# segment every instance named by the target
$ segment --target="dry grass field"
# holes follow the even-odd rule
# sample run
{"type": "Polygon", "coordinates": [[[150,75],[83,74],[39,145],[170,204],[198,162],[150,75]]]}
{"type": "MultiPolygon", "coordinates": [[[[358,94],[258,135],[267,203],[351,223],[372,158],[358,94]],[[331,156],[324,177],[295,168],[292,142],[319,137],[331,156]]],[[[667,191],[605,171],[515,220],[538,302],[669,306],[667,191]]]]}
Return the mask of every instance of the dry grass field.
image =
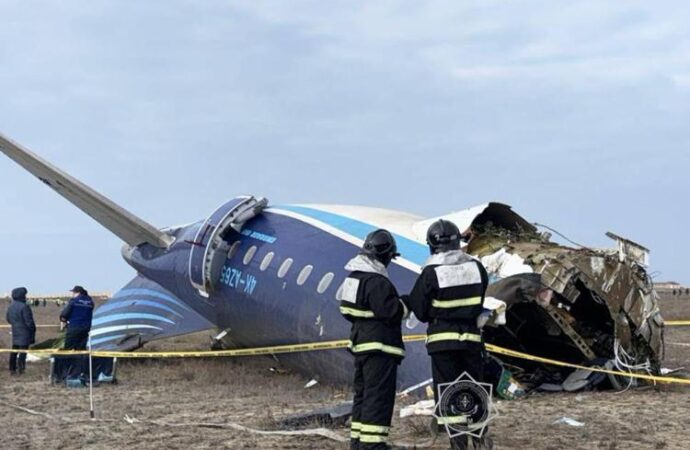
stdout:
{"type": "MultiPolygon", "coordinates": [[[[0,356],[0,445],[1,449],[69,449],[152,448],[305,449],[346,449],[345,443],[321,436],[293,436],[257,434],[254,430],[275,430],[279,419],[287,415],[337,403],[349,398],[347,389],[319,385],[305,390],[307,379],[297,374],[279,374],[270,369],[278,364],[268,357],[151,361],[121,361],[118,371],[119,385],[100,385],[95,389],[96,421],[89,420],[88,389],[68,389],[47,384],[48,365],[45,361],[30,364],[24,377],[10,377],[6,369],[7,354],[0,356]]],[[[538,394],[519,401],[499,401],[500,417],[492,428],[496,449],[690,449],[687,421],[690,416],[690,390],[668,386],[642,388],[624,393],[594,392],[575,394],[538,394]],[[586,424],[579,428],[553,422],[565,415],[586,424]]],[[[442,437],[435,441],[429,434],[427,420],[395,418],[392,438],[397,448],[419,448],[446,449],[448,444],[442,437]]],[[[674,327],[667,331],[667,367],[690,366],[690,327],[674,327]]],[[[151,349],[206,349],[208,344],[208,332],[154,344],[151,349]]],[[[690,298],[663,297],[662,309],[667,319],[690,318],[690,298]]],[[[55,323],[59,311],[56,306],[34,307],[37,323],[55,323]]],[[[0,329],[0,348],[10,344],[7,329],[0,329]]],[[[40,328],[39,340],[54,336],[56,329],[40,328]]],[[[333,435],[343,438],[348,434],[346,428],[336,428],[333,435]]],[[[0,309],[3,319],[6,303],[0,309]]],[[[400,400],[400,407],[411,400],[400,400]]]]}

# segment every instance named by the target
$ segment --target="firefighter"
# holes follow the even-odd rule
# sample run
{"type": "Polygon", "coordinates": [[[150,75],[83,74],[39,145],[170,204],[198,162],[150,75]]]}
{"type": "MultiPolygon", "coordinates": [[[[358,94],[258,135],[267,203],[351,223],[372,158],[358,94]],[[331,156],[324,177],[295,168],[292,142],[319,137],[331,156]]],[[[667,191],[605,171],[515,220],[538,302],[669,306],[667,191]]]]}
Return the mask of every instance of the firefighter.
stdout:
{"type": "Polygon", "coordinates": [[[398,256],[396,243],[392,235],[386,230],[376,230],[368,235],[359,254],[344,267],[352,273],[345,279],[337,296],[343,316],[352,323],[349,347],[355,358],[354,393],[351,430],[351,449],[388,449],[387,442],[395,400],[397,368],[405,355],[401,332],[401,321],[408,316],[408,308],[401,300],[396,289],[388,277],[387,268],[391,261],[398,256]]]}
{"type": "MultiPolygon", "coordinates": [[[[480,328],[486,321],[483,305],[484,297],[488,284],[488,275],[482,264],[461,250],[461,233],[454,223],[442,219],[433,223],[427,231],[427,241],[431,254],[406,301],[412,311],[419,320],[428,324],[426,344],[431,359],[434,393],[437,404],[439,399],[438,384],[453,382],[466,371],[475,381],[483,381],[484,359],[484,348],[480,328]]],[[[451,448],[456,449],[466,449],[468,445],[467,435],[451,439],[451,448]]],[[[464,417],[447,416],[438,420],[439,428],[447,424],[462,422],[464,417]]],[[[491,448],[491,440],[484,437],[480,439],[473,438],[474,448],[491,448]]]]}

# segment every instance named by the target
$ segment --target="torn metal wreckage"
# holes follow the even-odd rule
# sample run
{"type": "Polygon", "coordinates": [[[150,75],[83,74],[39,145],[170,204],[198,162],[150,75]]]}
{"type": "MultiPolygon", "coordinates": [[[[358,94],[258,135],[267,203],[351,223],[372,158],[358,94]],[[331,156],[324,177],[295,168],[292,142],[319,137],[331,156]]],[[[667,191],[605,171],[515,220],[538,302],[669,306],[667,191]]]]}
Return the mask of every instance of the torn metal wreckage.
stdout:
{"type": "MultiPolygon", "coordinates": [[[[648,262],[648,249],[611,233],[607,233],[618,245],[613,249],[573,248],[552,242],[548,233],[539,233],[536,227],[515,216],[478,217],[466,233],[471,237],[466,251],[481,259],[493,277],[486,296],[505,302],[505,322],[484,328],[486,342],[526,353],[582,365],[596,365],[626,372],[635,371],[658,374],[664,350],[664,324],[658,304],[658,297],[646,269],[648,262]]],[[[564,370],[529,361],[502,356],[501,360],[525,388],[535,388],[542,384],[557,385],[564,381],[572,370],[564,370]]],[[[632,382],[612,375],[609,381],[615,388],[632,382]]]]}

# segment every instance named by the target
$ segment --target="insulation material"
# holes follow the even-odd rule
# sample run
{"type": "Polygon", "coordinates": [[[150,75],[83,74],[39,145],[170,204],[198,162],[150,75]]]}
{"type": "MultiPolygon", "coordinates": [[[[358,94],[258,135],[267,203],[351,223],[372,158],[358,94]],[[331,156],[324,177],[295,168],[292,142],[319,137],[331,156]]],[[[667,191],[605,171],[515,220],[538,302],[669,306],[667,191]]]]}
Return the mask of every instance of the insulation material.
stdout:
{"type": "Polygon", "coordinates": [[[519,274],[526,273],[533,273],[533,268],[525,263],[524,259],[517,255],[509,253],[504,249],[502,249],[490,255],[482,257],[481,260],[487,271],[500,279],[519,274]]]}

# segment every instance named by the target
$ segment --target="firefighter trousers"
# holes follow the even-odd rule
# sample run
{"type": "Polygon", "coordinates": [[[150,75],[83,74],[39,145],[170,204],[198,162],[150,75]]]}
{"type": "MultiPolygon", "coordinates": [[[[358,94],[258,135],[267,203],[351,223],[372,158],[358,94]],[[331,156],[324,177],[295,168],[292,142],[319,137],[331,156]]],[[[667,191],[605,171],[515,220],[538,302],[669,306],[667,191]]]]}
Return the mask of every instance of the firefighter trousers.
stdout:
{"type": "Polygon", "coordinates": [[[351,450],[377,450],[388,449],[387,442],[394,407],[396,390],[396,377],[399,358],[378,352],[355,356],[354,394],[352,415],[351,436],[351,450]]]}
{"type": "MultiPolygon", "coordinates": [[[[438,385],[455,381],[466,371],[474,380],[479,382],[483,381],[484,363],[484,351],[477,349],[467,350],[455,350],[431,353],[433,382],[435,403],[438,404],[439,398],[438,385]]],[[[468,448],[469,441],[467,436],[462,436],[451,439],[451,447],[454,449],[463,450],[468,448]]],[[[474,448],[483,448],[483,439],[472,438],[474,442],[474,448]]],[[[445,427],[439,425],[439,430],[445,431],[445,427]]],[[[487,427],[484,436],[488,430],[487,427]]]]}

